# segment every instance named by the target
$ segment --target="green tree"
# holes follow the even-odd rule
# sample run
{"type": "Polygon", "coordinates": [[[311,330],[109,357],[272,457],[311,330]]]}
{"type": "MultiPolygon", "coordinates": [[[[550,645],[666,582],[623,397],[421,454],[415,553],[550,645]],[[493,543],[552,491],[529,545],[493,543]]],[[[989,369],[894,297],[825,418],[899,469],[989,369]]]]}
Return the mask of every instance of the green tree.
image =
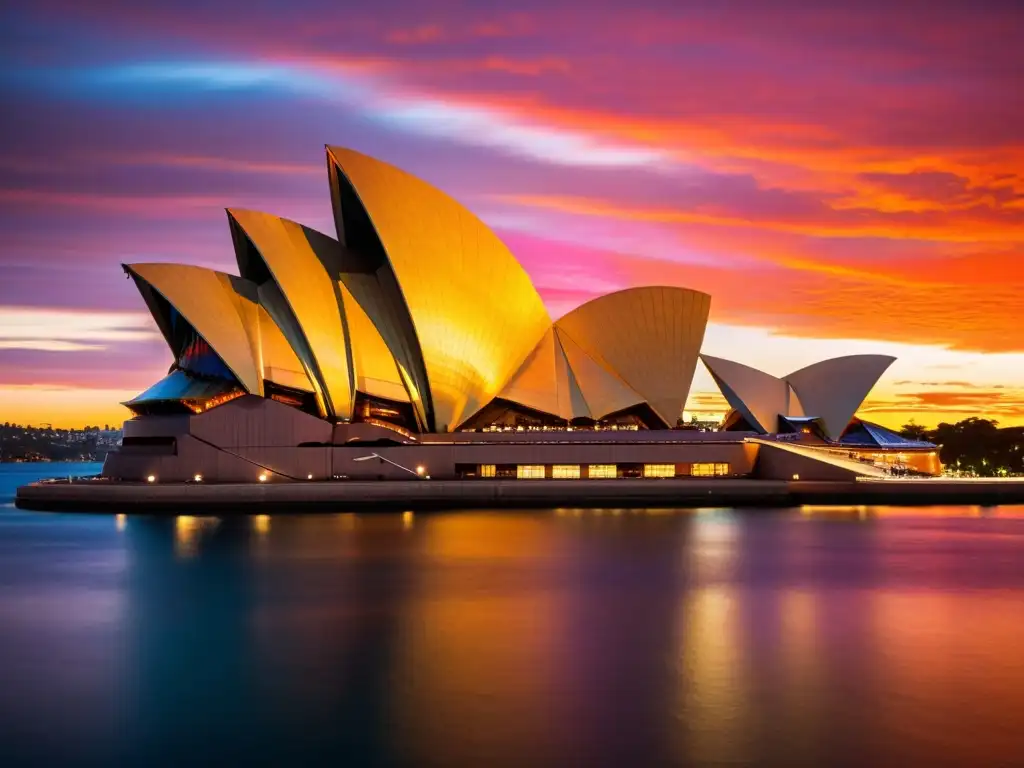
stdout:
{"type": "Polygon", "coordinates": [[[925,441],[929,440],[929,431],[924,426],[916,424],[912,418],[909,423],[905,424],[899,431],[899,434],[907,439],[925,441]]]}

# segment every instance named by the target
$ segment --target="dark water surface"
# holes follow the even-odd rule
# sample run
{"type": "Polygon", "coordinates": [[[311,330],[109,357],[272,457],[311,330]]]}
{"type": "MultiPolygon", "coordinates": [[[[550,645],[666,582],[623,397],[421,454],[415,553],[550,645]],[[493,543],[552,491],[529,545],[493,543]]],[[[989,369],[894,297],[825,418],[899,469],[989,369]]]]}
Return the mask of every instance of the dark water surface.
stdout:
{"type": "Polygon", "coordinates": [[[1024,508],[973,508],[636,512],[472,512],[443,515],[331,515],[227,519],[82,516],[19,512],[9,505],[16,485],[38,475],[69,474],[67,466],[0,466],[0,765],[308,765],[837,765],[1024,765],[1024,508]]]}

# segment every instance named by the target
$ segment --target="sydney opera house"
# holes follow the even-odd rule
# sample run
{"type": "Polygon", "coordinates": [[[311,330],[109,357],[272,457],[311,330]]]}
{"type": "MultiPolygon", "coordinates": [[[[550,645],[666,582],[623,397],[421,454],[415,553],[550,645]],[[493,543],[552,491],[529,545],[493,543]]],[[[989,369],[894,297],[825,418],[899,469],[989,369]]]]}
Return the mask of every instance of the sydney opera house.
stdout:
{"type": "Polygon", "coordinates": [[[912,442],[854,415],[892,358],[858,355],[825,361],[781,378],[700,353],[712,297],[680,287],[639,287],[598,297],[553,322],[526,272],[496,235],[454,199],[399,169],[348,149],[327,147],[327,165],[336,237],[272,215],[230,208],[227,213],[239,274],[171,264],[125,264],[170,349],[173,362],[166,377],[130,401],[122,448],[108,456],[103,475],[112,479],[149,482],[299,482],[351,479],[563,479],[701,477],[845,477],[890,471],[936,475],[940,470],[935,445],[912,442]],[[706,365],[732,408],[720,431],[687,430],[680,419],[697,364],[706,365]]]}

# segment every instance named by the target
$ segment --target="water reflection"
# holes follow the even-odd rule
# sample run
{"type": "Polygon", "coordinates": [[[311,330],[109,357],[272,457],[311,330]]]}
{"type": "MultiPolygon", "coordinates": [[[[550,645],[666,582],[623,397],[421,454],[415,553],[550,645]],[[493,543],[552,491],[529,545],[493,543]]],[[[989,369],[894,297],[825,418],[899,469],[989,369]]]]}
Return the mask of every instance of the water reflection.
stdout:
{"type": "Polygon", "coordinates": [[[868,600],[871,620],[863,639],[877,659],[876,676],[901,694],[881,700],[879,716],[889,723],[912,723],[904,735],[908,758],[914,751],[943,749],[947,761],[959,764],[996,764],[1007,753],[1024,759],[1024,747],[1020,742],[1019,717],[1024,667],[1020,654],[1009,651],[1020,638],[1019,595],[995,593],[978,600],[952,601],[941,595],[916,590],[907,592],[873,593],[868,600]],[[954,721],[959,731],[985,733],[984,739],[949,741],[943,732],[954,721]],[[999,669],[999,674],[979,674],[979,669],[999,669]]]}
{"type": "Polygon", "coordinates": [[[500,765],[747,764],[993,764],[1019,755],[1016,715],[1024,701],[1024,658],[1018,652],[1024,584],[1024,523],[1019,510],[938,509],[931,516],[893,507],[846,511],[625,510],[430,514],[150,518],[0,515],[0,750],[52,763],[73,753],[80,762],[179,765],[202,759],[224,762],[500,765]]]}
{"type": "Polygon", "coordinates": [[[175,552],[179,558],[192,558],[198,554],[201,539],[205,536],[209,536],[217,527],[220,522],[219,518],[213,517],[197,517],[186,515],[180,515],[175,518],[175,552]]]}
{"type": "Polygon", "coordinates": [[[566,591],[555,584],[543,589],[544,576],[568,555],[559,536],[551,536],[543,518],[523,516],[489,519],[453,516],[427,519],[415,546],[418,574],[411,586],[408,608],[397,625],[390,690],[404,757],[414,764],[427,755],[445,754],[447,763],[459,765],[483,764],[489,755],[520,755],[526,765],[541,756],[539,742],[549,743],[550,733],[566,716],[556,694],[565,671],[566,632],[570,631],[566,591]],[[460,723],[460,737],[452,740],[449,728],[460,723]]]}

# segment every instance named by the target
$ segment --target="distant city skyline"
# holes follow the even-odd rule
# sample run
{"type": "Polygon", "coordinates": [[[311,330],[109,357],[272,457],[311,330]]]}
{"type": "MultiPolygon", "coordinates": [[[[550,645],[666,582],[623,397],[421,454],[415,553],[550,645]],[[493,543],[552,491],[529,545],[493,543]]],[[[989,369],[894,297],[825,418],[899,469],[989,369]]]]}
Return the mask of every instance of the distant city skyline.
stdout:
{"type": "MultiPolygon", "coordinates": [[[[163,376],[171,360],[149,314],[118,266],[122,262],[182,262],[235,271],[224,207],[272,211],[333,235],[322,145],[340,142],[403,167],[455,196],[495,229],[530,274],[554,319],[599,294],[643,284],[679,285],[712,294],[711,319],[703,351],[780,375],[837,354],[883,354],[897,357],[860,413],[888,427],[981,417],[1024,425],[1024,105],[1016,94],[1024,53],[1016,39],[1024,13],[1012,5],[835,3],[790,13],[756,2],[648,4],[519,3],[513,13],[488,2],[446,4],[440,9],[405,0],[364,3],[179,3],[158,8],[117,0],[92,8],[59,0],[4,11],[5,44],[0,49],[0,94],[16,108],[0,130],[0,422],[119,425],[130,414],[120,405],[163,376]]],[[[709,375],[699,366],[687,410],[705,415],[727,410],[709,375]]]]}

